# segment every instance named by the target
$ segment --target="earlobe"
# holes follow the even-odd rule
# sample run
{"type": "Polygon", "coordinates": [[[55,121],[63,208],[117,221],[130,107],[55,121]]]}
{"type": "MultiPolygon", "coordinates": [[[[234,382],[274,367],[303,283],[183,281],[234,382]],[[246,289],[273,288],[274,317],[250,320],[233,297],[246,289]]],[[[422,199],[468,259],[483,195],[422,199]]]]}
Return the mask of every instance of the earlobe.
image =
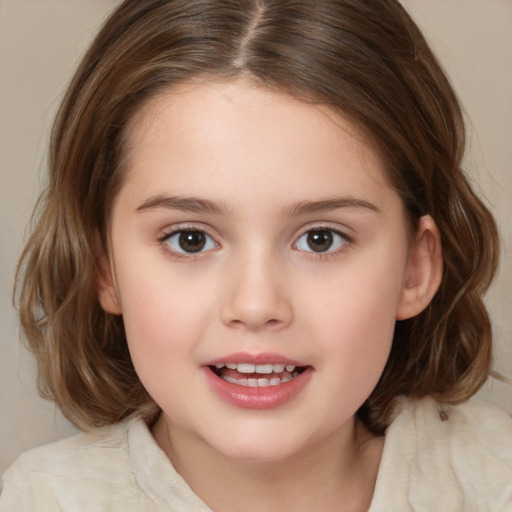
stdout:
{"type": "Polygon", "coordinates": [[[441,241],[439,231],[431,216],[427,215],[420,218],[416,238],[409,251],[405,280],[396,315],[397,320],[404,320],[416,316],[428,306],[440,286],[443,270],[441,241]]]}
{"type": "Polygon", "coordinates": [[[97,267],[96,283],[96,287],[100,304],[104,311],[111,314],[118,315],[123,314],[117,293],[115,282],[112,270],[111,262],[101,240],[99,233],[95,234],[95,251],[97,267]]]}

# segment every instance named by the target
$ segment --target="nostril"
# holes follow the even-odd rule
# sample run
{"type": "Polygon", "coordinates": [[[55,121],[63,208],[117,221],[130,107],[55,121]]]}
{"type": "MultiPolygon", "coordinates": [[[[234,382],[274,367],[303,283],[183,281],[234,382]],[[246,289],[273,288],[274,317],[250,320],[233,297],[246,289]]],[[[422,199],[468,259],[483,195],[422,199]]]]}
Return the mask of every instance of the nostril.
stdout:
{"type": "Polygon", "coordinates": [[[231,294],[226,296],[222,303],[220,312],[223,323],[227,326],[237,329],[243,328],[253,331],[261,329],[268,329],[275,330],[284,327],[290,323],[293,316],[291,303],[288,297],[274,289],[270,290],[269,287],[262,287],[255,283],[241,283],[244,284],[233,288],[231,294]]]}
{"type": "Polygon", "coordinates": [[[232,319],[227,323],[231,328],[240,329],[257,330],[261,329],[272,330],[278,329],[286,324],[286,322],[275,318],[272,318],[268,320],[255,318],[247,318],[245,319],[232,319]]]}

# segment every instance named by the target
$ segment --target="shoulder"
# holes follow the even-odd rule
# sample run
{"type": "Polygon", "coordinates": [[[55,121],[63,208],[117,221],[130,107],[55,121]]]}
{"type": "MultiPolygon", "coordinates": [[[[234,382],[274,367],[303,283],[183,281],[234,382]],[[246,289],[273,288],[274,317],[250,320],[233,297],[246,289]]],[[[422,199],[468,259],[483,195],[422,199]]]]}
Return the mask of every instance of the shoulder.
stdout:
{"type": "Polygon", "coordinates": [[[91,488],[99,496],[110,493],[119,485],[129,493],[131,473],[129,469],[128,431],[133,424],[142,420],[131,420],[117,425],[99,428],[93,431],[79,434],[57,442],[33,449],[21,455],[2,477],[3,487],[0,502],[0,511],[21,510],[81,510],[77,504],[83,499],[91,499],[91,488]]]}
{"type": "Polygon", "coordinates": [[[29,472],[48,473],[55,475],[64,475],[69,476],[83,471],[84,463],[89,464],[92,460],[105,459],[103,463],[110,464],[114,455],[116,461],[126,455],[127,431],[131,422],[127,422],[111,426],[103,427],[88,432],[84,432],[59,441],[32,449],[22,454],[15,463],[12,469],[29,472]]]}
{"type": "Polygon", "coordinates": [[[477,399],[473,399],[458,405],[449,405],[441,403],[430,397],[417,400],[402,397],[397,400],[392,423],[388,433],[395,431],[413,431],[426,440],[430,439],[452,443],[464,439],[472,444],[482,440],[487,450],[495,450],[506,457],[512,455],[512,446],[509,441],[512,434],[512,418],[503,411],[495,406],[477,399]]]}
{"type": "Polygon", "coordinates": [[[383,480],[390,479],[390,475],[396,476],[395,485],[408,495],[409,506],[414,510],[476,511],[481,510],[503,511],[512,509],[512,419],[500,409],[481,401],[473,400],[454,406],[441,404],[432,398],[417,400],[401,398],[396,403],[395,416],[387,433],[382,462],[383,480]]]}
{"type": "Polygon", "coordinates": [[[499,408],[488,403],[474,399],[455,406],[440,403],[431,397],[419,400],[399,399],[396,408],[396,416],[390,428],[390,433],[395,430],[397,435],[413,434],[415,438],[430,447],[440,446],[451,447],[455,457],[475,459],[478,454],[485,458],[489,457],[498,465],[502,464],[512,472],[512,418],[499,408]]]}
{"type": "Polygon", "coordinates": [[[0,497],[0,512],[39,512],[64,511],[68,512],[135,511],[143,510],[147,512],[180,511],[202,512],[210,509],[195,494],[176,471],[167,457],[155,441],[146,423],[141,418],[133,418],[117,425],[101,428],[23,453],[3,477],[3,487],[0,497]]]}

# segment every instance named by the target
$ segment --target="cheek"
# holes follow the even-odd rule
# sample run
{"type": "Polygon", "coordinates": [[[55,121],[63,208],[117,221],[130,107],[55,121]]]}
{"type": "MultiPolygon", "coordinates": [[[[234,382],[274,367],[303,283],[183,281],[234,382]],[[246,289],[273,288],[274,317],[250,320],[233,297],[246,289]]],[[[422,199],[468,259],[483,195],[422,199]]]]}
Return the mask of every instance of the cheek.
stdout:
{"type": "MultiPolygon", "coordinates": [[[[337,300],[333,299],[326,314],[334,320],[330,322],[330,332],[324,339],[330,340],[330,349],[340,363],[351,372],[355,370],[358,375],[362,377],[367,373],[372,374],[383,369],[388,356],[392,341],[395,323],[395,316],[394,297],[391,297],[381,289],[371,288],[375,283],[366,283],[369,287],[357,287],[350,299],[345,296],[337,300]]],[[[347,284],[347,290],[351,288],[347,284]]]]}
{"type": "MultiPolygon", "coordinates": [[[[379,381],[389,356],[392,342],[395,322],[393,315],[388,312],[384,313],[379,296],[373,295],[370,299],[362,293],[356,299],[345,303],[344,311],[340,312],[331,310],[331,315],[337,319],[331,323],[332,329],[324,338],[327,342],[323,348],[329,359],[322,368],[325,377],[324,389],[328,390],[322,398],[328,409],[335,405],[343,419],[348,411],[352,416],[370,395],[379,381]],[[334,360],[334,364],[327,362],[334,360]]],[[[327,417],[325,422],[331,422],[333,418],[327,417]]]]}
{"type": "Polygon", "coordinates": [[[388,250],[385,254],[379,257],[379,251],[371,251],[353,256],[337,269],[326,274],[323,279],[313,276],[307,288],[312,290],[307,308],[313,311],[314,316],[325,317],[325,326],[332,325],[334,332],[339,332],[341,336],[350,326],[355,327],[363,334],[374,332],[378,335],[379,327],[386,325],[393,327],[396,319],[396,314],[403,287],[406,263],[405,250],[395,252],[388,250]]]}
{"type": "Polygon", "coordinates": [[[324,348],[338,364],[331,377],[338,387],[343,380],[340,374],[345,374],[355,387],[359,386],[365,399],[378,380],[387,360],[393,339],[397,308],[400,298],[405,265],[405,257],[388,252],[389,258],[360,257],[321,288],[316,288],[316,300],[311,300],[308,307],[312,317],[317,319],[315,323],[319,331],[314,336],[324,341],[324,348]]]}
{"type": "Polygon", "coordinates": [[[202,340],[201,310],[207,309],[203,301],[198,301],[192,290],[181,291],[179,287],[169,283],[161,278],[153,281],[144,278],[130,293],[126,287],[123,292],[123,310],[127,342],[133,364],[140,380],[148,392],[159,405],[167,410],[180,410],[188,405],[183,404],[182,395],[184,382],[191,386],[191,376],[196,369],[198,364],[196,349],[202,340]]]}
{"type": "Polygon", "coordinates": [[[135,264],[121,270],[118,276],[120,284],[120,293],[124,322],[129,348],[136,367],[146,364],[160,365],[164,361],[190,353],[200,339],[207,315],[211,314],[212,304],[208,293],[196,282],[179,273],[170,273],[168,266],[149,265],[142,267],[135,264]]]}

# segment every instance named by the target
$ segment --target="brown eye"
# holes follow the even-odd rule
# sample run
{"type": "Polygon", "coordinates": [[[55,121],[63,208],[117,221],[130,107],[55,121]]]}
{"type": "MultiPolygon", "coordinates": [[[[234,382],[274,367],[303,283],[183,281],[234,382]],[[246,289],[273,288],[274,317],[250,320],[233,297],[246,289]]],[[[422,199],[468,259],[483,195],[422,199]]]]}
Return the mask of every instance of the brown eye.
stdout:
{"type": "Polygon", "coordinates": [[[193,253],[201,251],[204,247],[206,242],[206,238],[204,233],[197,231],[185,231],[180,233],[179,238],[179,244],[180,248],[187,252],[193,253]]]}
{"type": "Polygon", "coordinates": [[[331,232],[326,230],[317,230],[315,231],[310,231],[307,236],[307,244],[313,251],[318,252],[324,252],[328,250],[332,246],[333,240],[333,236],[331,232]]]}
{"type": "Polygon", "coordinates": [[[338,249],[348,242],[348,240],[343,234],[331,229],[318,228],[320,229],[313,229],[308,231],[301,236],[295,244],[296,248],[302,251],[319,253],[332,252],[338,249]]]}
{"type": "Polygon", "coordinates": [[[175,252],[180,253],[193,254],[213,249],[218,246],[213,239],[203,231],[197,230],[182,230],[172,233],[164,242],[175,252]]]}

